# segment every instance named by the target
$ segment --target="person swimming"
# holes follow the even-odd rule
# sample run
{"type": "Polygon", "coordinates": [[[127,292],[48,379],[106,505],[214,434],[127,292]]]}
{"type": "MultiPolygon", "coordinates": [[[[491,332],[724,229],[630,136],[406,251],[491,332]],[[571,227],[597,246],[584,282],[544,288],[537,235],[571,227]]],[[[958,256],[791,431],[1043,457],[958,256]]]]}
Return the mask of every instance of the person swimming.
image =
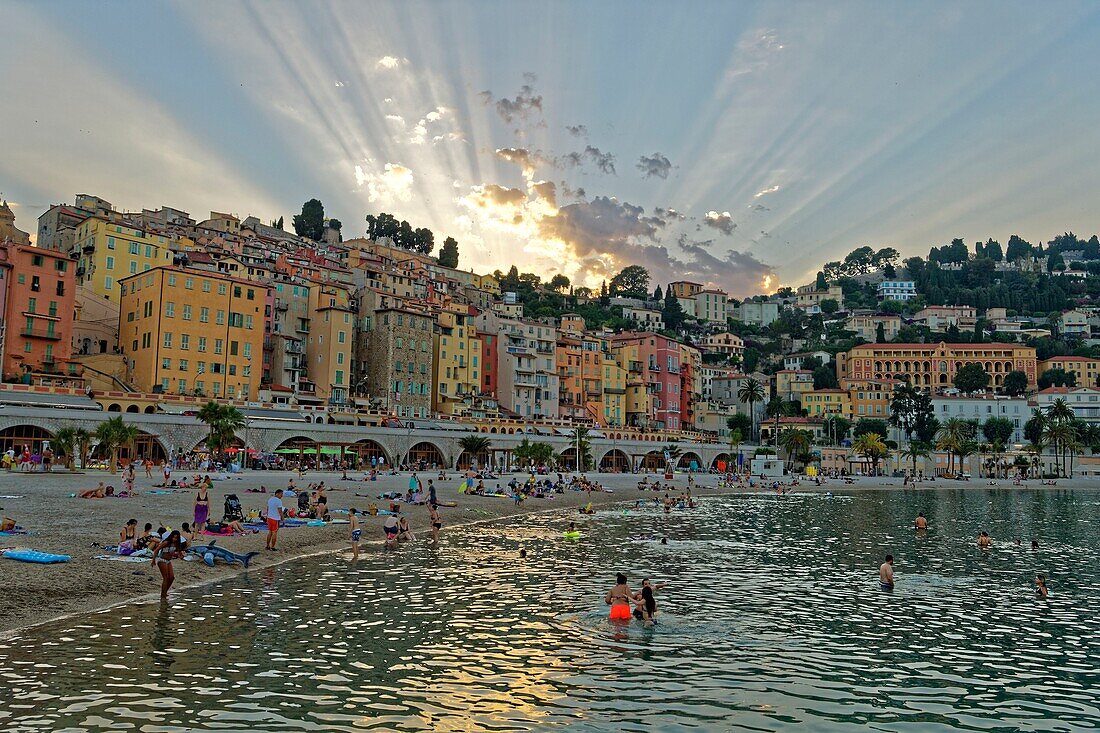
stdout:
{"type": "Polygon", "coordinates": [[[616,585],[605,595],[605,603],[611,607],[609,616],[612,621],[629,621],[632,615],[631,604],[634,595],[627,584],[626,574],[618,573],[616,577],[616,585]]]}
{"type": "Polygon", "coordinates": [[[882,590],[894,590],[893,558],[891,554],[885,555],[885,561],[881,564],[879,569],[880,583],[882,590]]]}
{"type": "Polygon", "coordinates": [[[1048,589],[1046,583],[1045,576],[1041,574],[1038,574],[1035,580],[1037,597],[1041,600],[1047,599],[1048,595],[1048,589]]]}
{"type": "Polygon", "coordinates": [[[992,540],[987,531],[982,530],[977,539],[977,546],[983,549],[987,549],[991,548],[993,544],[992,540]]]}

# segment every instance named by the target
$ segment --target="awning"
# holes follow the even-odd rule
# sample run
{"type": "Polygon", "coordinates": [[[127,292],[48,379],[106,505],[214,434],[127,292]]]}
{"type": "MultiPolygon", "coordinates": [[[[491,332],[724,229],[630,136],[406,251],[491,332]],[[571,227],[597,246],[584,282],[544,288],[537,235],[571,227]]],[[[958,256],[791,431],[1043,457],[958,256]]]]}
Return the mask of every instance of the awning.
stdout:
{"type": "Polygon", "coordinates": [[[68,409],[80,409],[101,411],[102,407],[89,397],[78,395],[18,391],[12,390],[0,390],[0,404],[36,407],[50,407],[68,409]]]}
{"type": "MultiPolygon", "coordinates": [[[[285,455],[296,455],[300,454],[311,455],[317,455],[317,445],[304,445],[300,448],[281,448],[275,451],[276,454],[285,455]]],[[[341,455],[341,450],[339,447],[327,446],[320,446],[320,453],[324,455],[341,455]]],[[[355,451],[348,450],[349,454],[355,451]]]]}

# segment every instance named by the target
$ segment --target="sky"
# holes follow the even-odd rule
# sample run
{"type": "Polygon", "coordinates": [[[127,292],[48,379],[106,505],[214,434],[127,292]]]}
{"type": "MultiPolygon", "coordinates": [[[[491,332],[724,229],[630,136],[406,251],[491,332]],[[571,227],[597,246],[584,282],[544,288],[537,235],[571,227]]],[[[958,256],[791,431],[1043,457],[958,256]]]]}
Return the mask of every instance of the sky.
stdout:
{"type": "Polygon", "coordinates": [[[969,243],[1018,235],[1037,243],[1067,230],[1087,235],[1100,231],[1100,53],[1100,4],[1088,2],[565,2],[414,2],[88,2],[0,0],[0,95],[0,194],[10,201],[20,227],[33,233],[42,210],[81,193],[99,194],[124,211],[172,205],[201,219],[214,210],[288,222],[309,197],[322,199],[327,215],[342,220],[345,238],[363,235],[365,214],[386,212],[459,241],[460,267],[484,272],[511,267],[595,287],[629,264],[645,265],[657,283],[690,278],[741,296],[808,282],[823,263],[860,246],[894,247],[907,257],[960,236],[969,243]]]}

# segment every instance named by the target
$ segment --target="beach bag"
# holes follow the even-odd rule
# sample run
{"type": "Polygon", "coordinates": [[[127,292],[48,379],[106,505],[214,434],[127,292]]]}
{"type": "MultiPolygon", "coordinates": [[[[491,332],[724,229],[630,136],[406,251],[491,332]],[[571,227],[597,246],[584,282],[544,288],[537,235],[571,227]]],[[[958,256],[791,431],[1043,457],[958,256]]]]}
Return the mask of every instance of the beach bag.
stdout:
{"type": "Polygon", "coordinates": [[[132,541],[128,540],[121,543],[120,544],[117,549],[117,554],[124,556],[130,556],[134,551],[134,547],[132,541]]]}

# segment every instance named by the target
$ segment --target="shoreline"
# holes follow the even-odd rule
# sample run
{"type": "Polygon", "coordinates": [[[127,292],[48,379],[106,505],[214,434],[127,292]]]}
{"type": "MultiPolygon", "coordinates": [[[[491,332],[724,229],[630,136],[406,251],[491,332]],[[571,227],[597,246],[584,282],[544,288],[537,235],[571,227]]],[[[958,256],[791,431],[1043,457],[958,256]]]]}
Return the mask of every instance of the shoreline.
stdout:
{"type": "MultiPolygon", "coordinates": [[[[90,543],[110,544],[128,515],[139,519],[139,527],[146,521],[174,527],[190,519],[193,491],[149,495],[154,488],[138,480],[139,495],[130,499],[81,500],[67,496],[100,476],[57,474],[48,486],[12,487],[0,476],[0,493],[21,496],[20,500],[0,499],[4,514],[14,516],[32,535],[0,536],[0,547],[25,546],[73,555],[71,562],[54,565],[36,565],[12,561],[0,562],[0,588],[6,589],[0,607],[0,639],[8,639],[29,628],[90,613],[98,613],[129,605],[159,603],[160,575],[149,562],[129,563],[95,560],[95,554],[108,554],[90,543]],[[26,500],[58,515],[52,529],[43,531],[40,513],[19,508],[26,500]],[[84,546],[58,547],[67,537],[89,538],[84,546]],[[15,597],[28,602],[20,606],[4,605],[15,597]],[[105,596],[116,594],[120,597],[104,602],[105,596]]],[[[449,474],[446,482],[438,482],[437,473],[419,473],[421,481],[436,480],[440,501],[457,501],[458,507],[441,507],[444,534],[451,528],[577,508],[589,502],[601,507],[664,495],[635,487],[644,474],[588,474],[612,492],[555,494],[552,499],[528,499],[516,506],[511,499],[458,494],[458,474],[449,474]]],[[[212,569],[200,561],[175,562],[176,578],[172,594],[319,555],[350,552],[349,525],[330,525],[318,528],[285,528],[280,533],[278,554],[266,552],[259,543],[265,532],[239,537],[196,537],[196,544],[212,540],[234,552],[260,551],[247,568],[219,563],[212,569]]],[[[335,509],[353,506],[362,511],[369,501],[384,505],[385,501],[356,495],[369,487],[370,495],[407,488],[410,473],[380,477],[376,482],[342,481],[333,474],[311,473],[302,479],[284,472],[252,472],[216,483],[211,491],[211,517],[219,516],[223,495],[237,493],[246,511],[266,502],[271,495],[245,492],[260,485],[281,486],[292,478],[299,487],[323,480],[329,488],[330,505],[335,509]]],[[[1029,485],[1015,486],[1009,481],[993,486],[981,481],[937,480],[902,488],[900,479],[862,477],[851,484],[831,480],[820,486],[804,481],[793,491],[815,493],[890,490],[928,491],[957,489],[1062,490],[1100,488],[1081,479],[1056,486],[1029,485]]],[[[691,493],[702,498],[736,495],[776,496],[770,489],[717,487],[717,474],[700,474],[691,493]]],[[[360,552],[365,555],[382,549],[381,517],[362,514],[360,552]]],[[[426,506],[401,507],[420,543],[430,531],[426,506]]],[[[671,491],[686,490],[686,474],[676,474],[671,491]]],[[[513,476],[524,481],[526,474],[512,474],[486,484],[506,484],[513,476]]],[[[118,476],[101,474],[106,483],[118,476]]]]}

